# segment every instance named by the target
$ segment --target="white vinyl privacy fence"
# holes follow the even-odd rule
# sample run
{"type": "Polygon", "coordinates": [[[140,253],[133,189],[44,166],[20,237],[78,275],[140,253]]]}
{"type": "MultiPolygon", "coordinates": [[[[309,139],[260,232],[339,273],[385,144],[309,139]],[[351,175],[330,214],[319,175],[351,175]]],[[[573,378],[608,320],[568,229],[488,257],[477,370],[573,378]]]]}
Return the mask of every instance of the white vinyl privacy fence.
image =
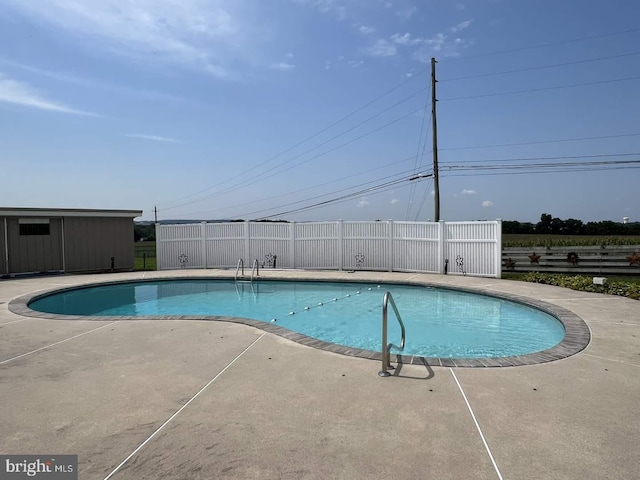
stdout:
{"type": "Polygon", "coordinates": [[[261,266],[288,269],[373,270],[461,274],[476,276],[501,277],[501,221],[461,222],[402,222],[390,221],[356,222],[347,221],[288,223],[244,222],[156,225],[158,270],[185,268],[235,268],[241,258],[249,269],[256,258],[261,266]]]}

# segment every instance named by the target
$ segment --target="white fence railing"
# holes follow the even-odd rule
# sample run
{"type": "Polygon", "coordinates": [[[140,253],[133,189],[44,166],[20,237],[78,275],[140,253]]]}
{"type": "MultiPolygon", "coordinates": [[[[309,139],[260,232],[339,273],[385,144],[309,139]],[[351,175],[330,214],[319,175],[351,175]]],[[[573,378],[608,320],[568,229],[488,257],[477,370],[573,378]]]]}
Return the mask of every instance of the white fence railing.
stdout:
{"type": "Polygon", "coordinates": [[[184,268],[234,268],[241,257],[249,265],[256,259],[262,264],[278,268],[399,271],[459,274],[494,277],[501,277],[501,221],[463,222],[398,222],[394,221],[356,222],[346,221],[298,223],[245,222],[156,225],[157,270],[184,268]]]}

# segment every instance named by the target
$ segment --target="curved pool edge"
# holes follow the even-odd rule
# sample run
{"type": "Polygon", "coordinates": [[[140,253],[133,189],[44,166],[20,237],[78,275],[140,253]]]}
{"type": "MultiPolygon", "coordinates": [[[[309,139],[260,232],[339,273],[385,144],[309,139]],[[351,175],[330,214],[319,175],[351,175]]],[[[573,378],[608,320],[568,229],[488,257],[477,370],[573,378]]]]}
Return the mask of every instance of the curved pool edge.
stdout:
{"type": "MultiPolygon", "coordinates": [[[[584,350],[590,343],[591,333],[587,324],[580,316],[560,306],[517,294],[491,291],[480,287],[445,285],[421,279],[391,279],[377,280],[357,278],[331,278],[318,276],[301,278],[290,276],[264,279],[269,281],[346,282],[395,284],[412,285],[445,289],[500,298],[532,307],[549,314],[561,322],[565,330],[565,335],[562,341],[553,347],[542,351],[523,355],[504,357],[476,358],[447,358],[394,354],[398,364],[437,367],[508,367],[541,364],[567,358],[584,350]]],[[[116,321],[172,320],[195,321],[220,321],[245,325],[263,330],[299,344],[343,355],[381,361],[381,353],[372,351],[338,345],[311,337],[286,329],[275,324],[241,317],[217,316],[170,315],[166,316],[106,316],[100,317],[53,314],[32,310],[28,305],[34,300],[55,293],[98,286],[137,282],[151,282],[177,280],[229,280],[234,278],[228,274],[222,275],[210,274],[205,277],[192,275],[176,276],[157,276],[146,278],[133,278],[92,282],[64,287],[57,287],[17,297],[8,302],[8,311],[21,316],[53,320],[116,321]]]]}

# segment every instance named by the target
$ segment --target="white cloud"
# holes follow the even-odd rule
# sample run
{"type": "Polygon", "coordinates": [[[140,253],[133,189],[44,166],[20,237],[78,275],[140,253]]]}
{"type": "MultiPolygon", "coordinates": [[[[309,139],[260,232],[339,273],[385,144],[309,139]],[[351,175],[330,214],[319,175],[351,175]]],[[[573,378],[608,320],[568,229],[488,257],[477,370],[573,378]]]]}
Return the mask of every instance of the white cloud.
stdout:
{"type": "Polygon", "coordinates": [[[411,34],[406,32],[403,36],[398,33],[393,33],[395,34],[391,35],[391,40],[400,45],[407,45],[411,40],[411,34]]]}
{"type": "Polygon", "coordinates": [[[413,53],[413,58],[424,63],[428,63],[435,52],[441,57],[456,57],[460,55],[460,50],[467,47],[473,43],[469,41],[458,37],[451,39],[446,33],[438,33],[432,37],[427,39],[423,39],[420,48],[413,53]]]}
{"type": "Polygon", "coordinates": [[[461,193],[463,195],[473,195],[477,194],[477,191],[469,189],[463,189],[461,193]]]}
{"type": "Polygon", "coordinates": [[[364,35],[370,34],[374,32],[375,32],[375,28],[363,25],[360,25],[358,28],[359,33],[363,34],[364,35]]]}
{"type": "Polygon", "coordinates": [[[404,20],[408,20],[418,12],[418,8],[414,6],[411,7],[406,9],[405,9],[397,11],[396,14],[398,16],[402,19],[404,20]]]}
{"type": "Polygon", "coordinates": [[[365,198],[367,197],[363,197],[357,202],[356,206],[359,208],[363,208],[370,205],[370,202],[365,198]]]}
{"type": "Polygon", "coordinates": [[[456,10],[461,11],[465,10],[465,5],[461,3],[457,3],[455,7],[456,7],[456,10]]]}
{"type": "Polygon", "coordinates": [[[124,85],[113,84],[100,79],[79,76],[75,74],[64,72],[48,70],[43,69],[5,59],[0,57],[0,64],[3,64],[58,81],[87,88],[103,90],[137,96],[154,100],[185,102],[189,100],[184,98],[148,89],[134,88],[124,85]]]}
{"type": "Polygon", "coordinates": [[[362,50],[364,54],[375,57],[381,57],[392,56],[396,54],[397,50],[395,45],[384,39],[379,39],[375,44],[365,48],[362,50]]]}
{"type": "Polygon", "coordinates": [[[349,62],[348,60],[348,65],[352,67],[353,68],[357,68],[364,64],[364,61],[362,60],[357,61],[355,60],[350,60],[349,62]]]}
{"type": "Polygon", "coordinates": [[[315,8],[319,11],[324,14],[331,14],[335,16],[337,20],[341,21],[347,19],[347,14],[346,7],[342,5],[338,5],[339,2],[335,0],[294,0],[294,2],[305,5],[309,5],[315,8]]]}
{"type": "Polygon", "coordinates": [[[160,136],[155,135],[139,134],[128,134],[125,136],[132,138],[141,139],[159,142],[170,143],[181,143],[181,141],[176,139],[160,136]]]}
{"type": "Polygon", "coordinates": [[[64,104],[47,99],[39,92],[33,88],[27,83],[11,79],[0,73],[0,102],[15,104],[23,106],[62,113],[79,115],[96,116],[95,114],[75,109],[64,104]]]}
{"type": "Polygon", "coordinates": [[[291,70],[295,68],[295,65],[290,63],[284,62],[278,62],[276,63],[272,63],[270,67],[273,69],[278,70],[286,71],[291,70]]]}
{"type": "Polygon", "coordinates": [[[484,207],[490,207],[494,205],[492,201],[488,200],[484,201],[482,203],[483,208],[484,207]]]}
{"type": "Polygon", "coordinates": [[[392,204],[396,204],[400,202],[397,198],[393,198],[390,203],[392,204]]]}
{"type": "Polygon", "coordinates": [[[398,33],[391,35],[391,40],[398,44],[403,44],[401,45],[407,44],[410,38],[410,34],[408,33],[403,34],[405,35],[401,35],[398,33]]]}
{"type": "Polygon", "coordinates": [[[469,27],[473,21],[474,20],[467,20],[459,23],[455,26],[450,28],[451,33],[456,33],[461,31],[469,27]]]}
{"type": "Polygon", "coordinates": [[[417,45],[425,42],[426,40],[422,38],[412,38],[410,33],[401,34],[397,33],[391,36],[391,40],[396,43],[402,45],[417,45]]]}
{"type": "Polygon", "coordinates": [[[88,49],[99,50],[151,61],[194,67],[218,77],[229,78],[234,76],[227,67],[227,63],[242,56],[243,42],[256,37],[249,34],[250,29],[254,33],[259,29],[254,25],[248,26],[238,20],[243,15],[231,13],[237,5],[220,1],[194,0],[102,0],[97,2],[92,0],[39,0],[35,2],[25,2],[21,0],[4,0],[10,7],[31,20],[58,30],[73,38],[88,49]]]}

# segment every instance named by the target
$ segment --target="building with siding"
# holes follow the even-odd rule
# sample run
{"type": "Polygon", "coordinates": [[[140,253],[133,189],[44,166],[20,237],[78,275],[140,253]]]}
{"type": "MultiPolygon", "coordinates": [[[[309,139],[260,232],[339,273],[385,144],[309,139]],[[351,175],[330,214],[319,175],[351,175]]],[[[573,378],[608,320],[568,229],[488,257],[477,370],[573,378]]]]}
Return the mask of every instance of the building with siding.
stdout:
{"type": "Polygon", "coordinates": [[[142,215],[142,211],[136,210],[57,209],[42,208],[0,208],[0,276],[28,273],[55,272],[78,273],[82,272],[127,271],[134,270],[134,218],[142,215]]]}

